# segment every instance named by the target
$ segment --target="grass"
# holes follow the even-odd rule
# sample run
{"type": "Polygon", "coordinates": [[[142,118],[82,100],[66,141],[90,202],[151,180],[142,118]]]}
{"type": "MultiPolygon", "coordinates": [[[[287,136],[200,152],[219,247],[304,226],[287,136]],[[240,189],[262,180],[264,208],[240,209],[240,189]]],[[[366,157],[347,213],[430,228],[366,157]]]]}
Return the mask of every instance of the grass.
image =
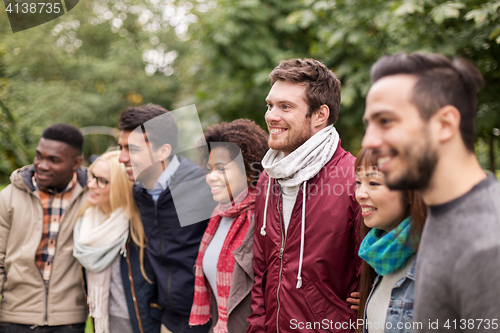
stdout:
{"type": "Polygon", "coordinates": [[[85,333],[93,333],[92,325],[91,320],[91,318],[89,317],[86,323],[86,326],[85,333]]]}

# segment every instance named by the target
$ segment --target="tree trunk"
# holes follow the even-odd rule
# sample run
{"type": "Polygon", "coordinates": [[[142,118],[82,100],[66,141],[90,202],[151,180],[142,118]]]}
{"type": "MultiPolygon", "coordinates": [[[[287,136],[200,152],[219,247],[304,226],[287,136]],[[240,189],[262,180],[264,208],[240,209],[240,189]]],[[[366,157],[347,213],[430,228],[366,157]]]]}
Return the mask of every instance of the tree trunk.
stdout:
{"type": "Polygon", "coordinates": [[[495,139],[494,141],[495,137],[496,136],[490,135],[489,140],[489,167],[490,170],[495,176],[496,172],[495,161],[494,145],[495,139]]]}

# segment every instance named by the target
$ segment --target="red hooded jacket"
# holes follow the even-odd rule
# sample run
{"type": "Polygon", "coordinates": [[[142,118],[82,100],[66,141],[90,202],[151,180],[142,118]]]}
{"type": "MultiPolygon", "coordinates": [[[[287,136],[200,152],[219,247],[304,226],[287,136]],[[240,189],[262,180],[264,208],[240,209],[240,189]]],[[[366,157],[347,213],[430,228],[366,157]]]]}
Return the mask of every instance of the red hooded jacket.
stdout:
{"type": "Polygon", "coordinates": [[[276,180],[272,179],[268,202],[265,236],[262,235],[264,209],[269,183],[269,176],[264,172],[259,179],[257,186],[258,194],[256,204],[254,243],[253,247],[255,282],[252,292],[252,313],[248,319],[250,323],[247,333],[307,331],[308,332],[354,332],[356,317],[346,300],[350,294],[358,289],[361,266],[361,260],[357,254],[359,246],[359,224],[361,211],[355,197],[355,185],[354,157],[340,147],[340,143],[332,158],[320,171],[317,175],[307,181],[305,207],[305,231],[301,233],[303,199],[303,187],[301,186],[292,213],[290,222],[285,237],[282,214],[283,210],[280,187],[276,180]],[[302,234],[304,238],[301,288],[297,288],[301,243],[302,234]]]}

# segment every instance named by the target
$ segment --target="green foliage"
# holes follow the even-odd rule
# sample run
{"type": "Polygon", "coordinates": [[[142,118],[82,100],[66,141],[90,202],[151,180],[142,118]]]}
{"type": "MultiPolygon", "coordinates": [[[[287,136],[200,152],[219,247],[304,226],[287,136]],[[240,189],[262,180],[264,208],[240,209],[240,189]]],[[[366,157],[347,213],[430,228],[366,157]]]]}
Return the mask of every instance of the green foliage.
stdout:
{"type": "MultiPolygon", "coordinates": [[[[386,53],[423,51],[442,53],[451,57],[460,56],[473,60],[484,74],[486,84],[480,95],[476,127],[478,138],[488,140],[494,128],[500,128],[499,100],[496,96],[500,83],[500,1],[459,0],[451,1],[419,0],[286,0],[164,0],[85,0],[68,14],[36,28],[12,34],[6,20],[0,21],[0,170],[0,181],[4,181],[12,169],[30,161],[38,138],[45,127],[56,122],[67,122],[80,127],[95,125],[115,127],[120,110],[130,105],[156,103],[171,109],[195,103],[205,125],[240,118],[250,118],[264,126],[265,98],[270,88],[267,75],[283,59],[312,57],[321,60],[337,74],[342,82],[342,108],[337,126],[344,147],[356,154],[359,149],[364,129],[361,119],[364,109],[364,99],[370,86],[370,68],[377,59],[386,53]]],[[[7,14],[0,8],[0,16],[7,14]]]]}
{"type": "Polygon", "coordinates": [[[211,115],[211,119],[231,120],[240,117],[249,117],[263,124],[264,108],[264,99],[269,89],[267,75],[281,60],[296,57],[312,57],[320,60],[336,72],[342,82],[342,107],[339,121],[336,126],[343,139],[343,145],[356,154],[365,128],[361,121],[364,108],[364,99],[370,86],[369,72],[372,64],[383,55],[402,51],[409,52],[421,51],[442,53],[451,57],[460,56],[473,60],[483,72],[486,82],[485,89],[481,92],[477,124],[478,136],[487,137],[494,127],[500,127],[497,99],[494,94],[500,87],[498,66],[500,37],[499,1],[456,1],[438,2],[430,0],[395,0],[391,1],[341,0],[337,1],[307,0],[275,1],[271,0],[235,1],[218,0],[215,8],[202,12],[196,12],[199,18],[198,22],[190,26],[190,51],[181,65],[183,88],[180,100],[194,102],[211,115]]]}
{"type": "MultiPolygon", "coordinates": [[[[31,161],[38,140],[44,128],[59,121],[82,127],[93,125],[116,126],[120,111],[126,107],[146,103],[156,103],[170,108],[179,88],[177,77],[173,72],[173,64],[177,55],[184,49],[171,25],[157,26],[154,23],[158,16],[145,7],[144,3],[118,0],[92,0],[82,2],[68,14],[46,24],[24,31],[12,34],[6,20],[0,22],[0,182],[8,181],[8,176],[12,170],[31,161]]],[[[0,16],[7,16],[2,7],[0,16]]]]}

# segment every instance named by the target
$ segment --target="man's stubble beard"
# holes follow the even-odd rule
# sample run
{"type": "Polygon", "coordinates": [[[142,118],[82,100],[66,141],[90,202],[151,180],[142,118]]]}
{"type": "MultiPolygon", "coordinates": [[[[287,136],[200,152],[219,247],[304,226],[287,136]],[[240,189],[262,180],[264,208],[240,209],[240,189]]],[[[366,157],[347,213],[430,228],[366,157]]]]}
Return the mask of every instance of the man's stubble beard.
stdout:
{"type": "Polygon", "coordinates": [[[411,149],[406,149],[401,153],[399,155],[406,160],[409,165],[407,171],[398,178],[393,180],[389,179],[386,174],[385,183],[388,188],[392,190],[399,190],[403,191],[408,190],[424,191],[430,186],[430,182],[437,166],[438,156],[436,149],[429,144],[429,140],[427,140],[419,149],[415,147],[413,149],[417,151],[412,153],[411,149]],[[419,154],[418,150],[422,151],[419,154]]]}
{"type": "Polygon", "coordinates": [[[272,141],[270,135],[268,142],[269,147],[274,150],[280,151],[288,155],[289,154],[294,151],[306,142],[310,138],[312,137],[312,131],[310,127],[311,121],[311,117],[306,117],[306,124],[302,127],[302,131],[300,132],[300,136],[292,137],[288,136],[287,141],[283,144],[279,145],[275,145],[272,141]]]}

